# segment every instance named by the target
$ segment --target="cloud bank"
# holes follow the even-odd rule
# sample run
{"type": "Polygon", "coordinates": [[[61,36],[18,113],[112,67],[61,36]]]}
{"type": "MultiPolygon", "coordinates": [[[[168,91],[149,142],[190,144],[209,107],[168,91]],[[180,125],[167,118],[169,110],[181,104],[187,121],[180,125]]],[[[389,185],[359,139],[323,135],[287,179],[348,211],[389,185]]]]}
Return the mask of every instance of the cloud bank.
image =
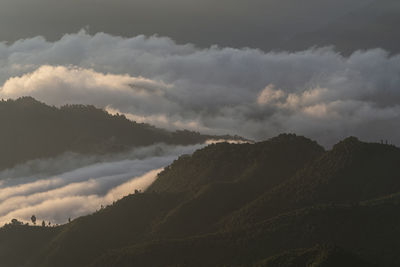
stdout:
{"type": "Polygon", "coordinates": [[[52,159],[32,161],[18,166],[13,169],[0,172],[0,226],[11,221],[14,217],[28,223],[34,213],[40,222],[44,220],[59,224],[67,222],[69,218],[75,218],[79,216],[88,214],[100,209],[101,205],[106,206],[120,199],[125,196],[133,193],[135,189],[144,190],[154,181],[163,167],[168,165],[179,156],[183,154],[190,154],[202,146],[169,146],[160,144],[133,150],[128,153],[116,155],[86,157],[82,155],[73,155],[68,154],[52,159]],[[56,174],[56,167],[61,165],[66,162],[66,167],[62,168],[56,174]]]}
{"type": "Polygon", "coordinates": [[[311,137],[328,146],[349,135],[356,135],[366,140],[375,141],[386,139],[400,145],[400,55],[392,56],[380,49],[354,52],[350,57],[344,57],[329,48],[315,49],[293,53],[267,53],[253,49],[240,49],[213,47],[201,49],[189,44],[181,46],[168,38],[154,36],[147,38],[143,36],[124,38],[101,33],[90,35],[82,31],[76,34],[66,35],[57,42],[49,42],[40,37],[22,40],[10,45],[0,44],[0,97],[9,98],[30,95],[49,104],[60,105],[71,103],[93,104],[113,112],[119,112],[134,120],[172,129],[185,128],[212,134],[237,134],[257,140],[268,138],[282,132],[293,132],[311,137]]]}

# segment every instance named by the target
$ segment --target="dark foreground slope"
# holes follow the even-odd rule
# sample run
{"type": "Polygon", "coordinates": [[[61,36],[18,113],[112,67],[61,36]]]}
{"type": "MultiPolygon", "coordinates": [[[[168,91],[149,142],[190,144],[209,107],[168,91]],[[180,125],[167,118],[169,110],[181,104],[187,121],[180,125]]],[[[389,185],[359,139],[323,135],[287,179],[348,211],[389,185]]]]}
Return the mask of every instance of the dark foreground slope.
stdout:
{"type": "Polygon", "coordinates": [[[0,256],[10,266],[228,266],[400,266],[400,183],[399,170],[400,150],[393,146],[363,143],[355,138],[348,138],[326,152],[317,144],[306,138],[293,135],[282,135],[267,141],[255,144],[232,145],[224,144],[212,145],[196,152],[191,156],[183,156],[162,172],[157,180],[145,193],[132,195],[92,215],[83,217],[43,235],[38,247],[32,250],[33,239],[42,235],[42,228],[25,226],[11,226],[0,230],[0,256]],[[19,252],[20,258],[6,252],[14,250],[19,252]],[[18,247],[18,242],[25,239],[25,245],[18,247]]]}
{"type": "MultiPolygon", "coordinates": [[[[316,265],[316,259],[311,258],[307,259],[307,264],[298,266],[336,266],[398,266],[400,260],[398,250],[400,243],[398,239],[400,233],[398,226],[400,219],[397,214],[400,207],[399,203],[394,204],[390,202],[386,204],[358,206],[319,206],[303,209],[290,213],[284,214],[240,230],[214,233],[212,234],[182,239],[172,239],[152,242],[110,252],[91,265],[96,267],[111,266],[248,266],[255,265],[265,259],[273,258],[283,254],[291,254],[295,250],[307,250],[317,246],[335,246],[352,256],[348,259],[336,259],[337,265],[316,265]],[[353,265],[353,261],[359,260],[360,264],[353,265]]],[[[297,266],[289,263],[272,264],[269,266],[297,266]]],[[[291,261],[297,261],[301,260],[302,255],[295,255],[291,261]]]]}
{"type": "Polygon", "coordinates": [[[0,123],[2,127],[0,133],[0,170],[31,159],[51,157],[67,151],[82,153],[107,153],[120,151],[135,146],[144,146],[161,142],[171,144],[193,144],[202,143],[211,137],[194,132],[186,131],[169,132],[146,124],[133,122],[120,115],[111,115],[104,111],[93,106],[75,105],[69,105],[58,108],[46,105],[30,97],[25,97],[15,100],[0,101],[0,123]]]}
{"type": "Polygon", "coordinates": [[[292,178],[276,187],[272,190],[264,193],[253,202],[243,207],[228,219],[228,226],[237,225],[242,226],[249,223],[266,219],[282,213],[309,206],[331,203],[338,204],[350,204],[400,192],[400,148],[389,145],[363,143],[352,136],[338,143],[329,151],[297,173],[292,178]]]}

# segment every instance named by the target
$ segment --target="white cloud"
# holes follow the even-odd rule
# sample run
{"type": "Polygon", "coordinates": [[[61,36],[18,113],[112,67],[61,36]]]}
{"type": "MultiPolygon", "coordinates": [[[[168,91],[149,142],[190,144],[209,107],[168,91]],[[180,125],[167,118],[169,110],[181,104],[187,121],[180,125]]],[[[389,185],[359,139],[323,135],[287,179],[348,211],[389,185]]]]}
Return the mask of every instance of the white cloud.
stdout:
{"type": "Polygon", "coordinates": [[[24,221],[29,222],[31,215],[35,214],[39,221],[43,220],[61,224],[67,222],[68,218],[74,218],[91,213],[103,206],[109,205],[125,196],[133,193],[135,189],[144,190],[156,179],[157,175],[162,169],[156,169],[134,178],[116,187],[111,189],[104,195],[99,195],[91,192],[99,188],[98,179],[69,185],[59,189],[47,191],[43,193],[38,193],[25,197],[18,197],[10,198],[0,204],[0,225],[9,222],[14,218],[24,221]]]}
{"type": "Polygon", "coordinates": [[[250,141],[236,140],[219,139],[210,139],[206,141],[207,146],[208,145],[213,144],[223,143],[236,144],[250,144],[254,142],[250,141]]]}
{"type": "Polygon", "coordinates": [[[348,57],[344,57],[327,48],[295,52],[266,53],[259,50],[211,47],[207,49],[199,49],[192,45],[179,45],[167,38],[138,36],[131,38],[123,38],[101,33],[91,36],[82,31],[76,34],[65,35],[60,41],[50,42],[38,37],[19,41],[11,45],[0,44],[0,82],[2,86],[0,97],[6,98],[31,95],[49,104],[60,105],[68,103],[93,104],[111,111],[125,114],[132,119],[172,129],[185,128],[216,134],[239,134],[252,139],[264,139],[282,132],[294,132],[314,138],[327,146],[348,135],[355,135],[367,140],[387,139],[400,144],[400,126],[394,123],[400,119],[400,55],[391,56],[379,49],[356,52],[348,57]]]}
{"type": "Polygon", "coordinates": [[[273,84],[269,84],[264,90],[263,89],[257,99],[258,104],[261,105],[265,105],[276,101],[281,99],[285,96],[285,92],[282,90],[275,90],[275,86],[273,84]]]}
{"type": "Polygon", "coordinates": [[[31,215],[35,214],[39,221],[43,220],[55,223],[65,223],[68,219],[91,213],[100,208],[101,205],[106,206],[135,191],[135,189],[144,190],[156,179],[157,174],[179,156],[183,154],[190,154],[201,146],[169,146],[160,144],[134,150],[130,152],[117,155],[97,156],[88,157],[81,155],[63,155],[52,159],[32,161],[18,166],[13,169],[0,172],[0,213],[0,226],[16,218],[29,223],[31,215]],[[68,158],[72,160],[67,168],[62,168],[56,175],[52,165],[58,166],[68,158]]]}

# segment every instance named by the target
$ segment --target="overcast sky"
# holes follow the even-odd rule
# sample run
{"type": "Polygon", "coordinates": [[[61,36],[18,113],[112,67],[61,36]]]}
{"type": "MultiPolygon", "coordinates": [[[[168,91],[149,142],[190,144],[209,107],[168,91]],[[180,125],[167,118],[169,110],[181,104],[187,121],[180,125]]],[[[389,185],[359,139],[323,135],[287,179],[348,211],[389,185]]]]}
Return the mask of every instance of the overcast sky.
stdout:
{"type": "Polygon", "coordinates": [[[168,0],[56,0],[0,0],[0,40],[12,42],[18,39],[42,35],[51,40],[56,40],[66,33],[74,33],[86,26],[91,33],[104,32],[121,36],[130,37],[140,34],[151,35],[155,34],[171,37],[179,43],[194,43],[201,46],[216,44],[223,46],[240,47],[248,46],[266,50],[271,47],[276,47],[281,41],[298,33],[312,31],[329,23],[354,9],[366,4],[371,0],[251,0],[246,1],[238,0],[168,0]]]}

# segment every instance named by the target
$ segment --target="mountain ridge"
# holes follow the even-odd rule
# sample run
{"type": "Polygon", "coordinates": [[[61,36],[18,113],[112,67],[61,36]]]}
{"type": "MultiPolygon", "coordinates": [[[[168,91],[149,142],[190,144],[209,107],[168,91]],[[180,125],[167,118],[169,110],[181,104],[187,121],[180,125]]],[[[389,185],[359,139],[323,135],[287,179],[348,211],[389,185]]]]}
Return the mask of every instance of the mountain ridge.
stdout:
{"type": "Polygon", "coordinates": [[[146,192],[133,194],[94,214],[79,218],[65,225],[49,229],[49,235],[38,249],[30,250],[34,240],[28,240],[26,246],[17,249],[18,241],[38,234],[41,227],[9,225],[0,229],[0,257],[11,267],[20,265],[36,267],[86,266],[211,266],[230,265],[243,266],[291,266],[295,263],[305,261],[316,266],[350,266],[395,266],[399,264],[398,242],[400,218],[398,214],[400,187],[399,171],[400,149],[390,145],[360,142],[356,137],[347,138],[327,151],[311,140],[291,134],[284,134],[266,141],[253,144],[214,144],[202,149],[189,156],[181,157],[159,174],[159,179],[146,192]],[[14,249],[26,256],[26,261],[13,259],[7,252],[14,249]],[[11,240],[14,247],[7,247],[11,240]],[[283,261],[287,254],[288,262],[283,261]]]}
{"type": "Polygon", "coordinates": [[[0,169],[10,168],[16,165],[33,159],[53,157],[66,152],[74,152],[84,154],[102,154],[120,152],[135,147],[151,145],[157,143],[163,143],[175,145],[201,144],[210,139],[230,139],[245,140],[237,136],[222,136],[206,135],[186,130],[179,130],[172,132],[143,123],[137,123],[129,120],[123,115],[118,114],[112,115],[101,109],[88,105],[66,105],[61,107],[49,106],[30,97],[23,97],[15,100],[0,100],[0,124],[7,126],[0,133],[0,147],[4,148],[0,152],[0,169]]]}

